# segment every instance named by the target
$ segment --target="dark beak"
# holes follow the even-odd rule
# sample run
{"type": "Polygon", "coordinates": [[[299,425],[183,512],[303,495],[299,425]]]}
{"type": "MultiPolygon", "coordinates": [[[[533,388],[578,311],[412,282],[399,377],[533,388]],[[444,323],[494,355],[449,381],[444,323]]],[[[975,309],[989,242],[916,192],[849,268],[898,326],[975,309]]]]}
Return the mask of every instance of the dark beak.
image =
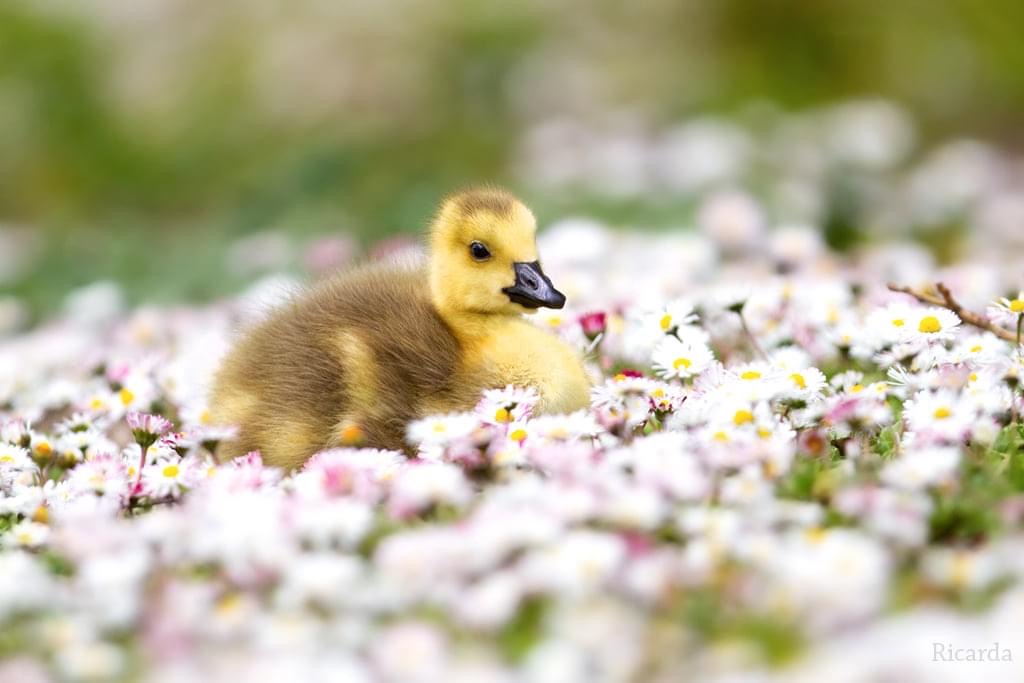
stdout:
{"type": "Polygon", "coordinates": [[[566,299],[564,295],[555,289],[550,280],[542,271],[538,261],[532,262],[517,262],[513,264],[516,278],[514,286],[505,288],[501,290],[508,295],[511,301],[532,309],[543,307],[559,309],[564,306],[566,299]]]}

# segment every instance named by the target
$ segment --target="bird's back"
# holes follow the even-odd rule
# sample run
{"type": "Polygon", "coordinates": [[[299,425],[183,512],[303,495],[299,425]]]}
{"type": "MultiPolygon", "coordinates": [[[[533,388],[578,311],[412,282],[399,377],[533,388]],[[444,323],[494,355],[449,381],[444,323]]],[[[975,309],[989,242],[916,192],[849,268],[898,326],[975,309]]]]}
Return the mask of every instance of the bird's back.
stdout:
{"type": "Polygon", "coordinates": [[[368,446],[402,448],[406,423],[425,412],[425,407],[470,400],[455,396],[452,379],[458,369],[460,344],[430,302],[426,275],[419,269],[380,265],[366,267],[329,279],[305,293],[244,335],[225,361],[216,379],[211,406],[218,421],[239,425],[239,439],[223,447],[220,458],[229,458],[259,448],[268,463],[288,467],[299,465],[315,451],[350,440],[368,446]]]}

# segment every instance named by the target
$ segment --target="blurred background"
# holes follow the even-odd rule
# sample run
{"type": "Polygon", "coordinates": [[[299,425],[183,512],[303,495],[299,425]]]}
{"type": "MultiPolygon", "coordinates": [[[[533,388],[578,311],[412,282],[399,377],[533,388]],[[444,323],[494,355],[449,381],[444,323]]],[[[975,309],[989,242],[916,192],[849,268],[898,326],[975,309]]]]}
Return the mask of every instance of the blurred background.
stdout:
{"type": "Polygon", "coordinates": [[[689,228],[710,192],[736,187],[757,200],[769,223],[797,222],[819,227],[832,247],[845,249],[893,234],[926,242],[947,259],[976,220],[995,222],[1002,231],[1024,230],[1024,169],[1015,155],[1024,141],[1024,4],[1016,0],[701,1],[697,0],[429,1],[291,0],[0,0],[0,317],[21,328],[57,309],[71,291],[98,280],[114,282],[128,303],[200,301],[236,290],[264,269],[326,270],[386,237],[421,230],[441,195],[467,184],[491,181],[508,185],[534,206],[542,223],[579,214],[625,227],[689,228]]]}

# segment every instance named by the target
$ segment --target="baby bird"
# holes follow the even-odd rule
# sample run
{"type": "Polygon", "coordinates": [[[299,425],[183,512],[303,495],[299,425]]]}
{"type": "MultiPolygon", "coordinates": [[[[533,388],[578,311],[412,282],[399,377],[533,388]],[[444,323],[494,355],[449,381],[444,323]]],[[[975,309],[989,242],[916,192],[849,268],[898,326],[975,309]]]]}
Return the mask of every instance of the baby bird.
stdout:
{"type": "Polygon", "coordinates": [[[536,222],[530,210],[510,194],[496,189],[477,189],[454,195],[443,202],[429,230],[428,259],[426,266],[368,265],[321,283],[244,335],[226,358],[215,379],[210,403],[216,423],[238,425],[238,439],[221,445],[218,456],[222,461],[259,448],[265,463],[289,469],[299,466],[317,450],[340,445],[403,449],[407,423],[423,416],[473,408],[483,390],[511,385],[535,387],[541,397],[536,410],[549,413],[568,412],[588,406],[590,382],[579,354],[558,338],[529,323],[522,316],[541,307],[562,308],[566,300],[541,269],[535,240],[536,222]]]}

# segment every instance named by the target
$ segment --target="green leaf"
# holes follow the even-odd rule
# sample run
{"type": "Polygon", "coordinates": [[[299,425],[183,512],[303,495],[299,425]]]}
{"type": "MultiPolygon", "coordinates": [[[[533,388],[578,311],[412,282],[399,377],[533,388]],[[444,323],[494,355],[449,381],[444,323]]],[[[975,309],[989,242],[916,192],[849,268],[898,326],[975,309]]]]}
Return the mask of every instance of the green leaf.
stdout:
{"type": "Polygon", "coordinates": [[[1024,425],[1009,425],[1000,431],[992,445],[992,450],[998,453],[1011,455],[1020,453],[1024,448],[1024,425]]]}
{"type": "Polygon", "coordinates": [[[534,598],[523,603],[513,620],[506,625],[497,636],[498,644],[506,659],[513,663],[520,663],[537,643],[542,639],[544,623],[547,610],[547,603],[540,599],[534,598]]]}
{"type": "Polygon", "coordinates": [[[798,456],[790,472],[778,484],[778,495],[783,498],[789,498],[799,500],[824,500],[830,497],[836,486],[838,473],[835,466],[838,457],[838,453],[833,446],[830,450],[830,456],[824,457],[816,457],[798,456]]]}
{"type": "Polygon", "coordinates": [[[886,459],[891,458],[895,452],[899,442],[899,430],[895,425],[891,425],[881,430],[874,442],[874,450],[878,453],[881,458],[886,459]]]}
{"type": "Polygon", "coordinates": [[[62,577],[70,577],[74,575],[75,571],[74,565],[66,558],[51,551],[47,551],[40,556],[52,574],[62,577]]]}
{"type": "Polygon", "coordinates": [[[972,496],[960,495],[952,498],[939,500],[930,518],[930,534],[932,542],[976,542],[989,536],[999,528],[999,521],[991,504],[991,500],[979,499],[972,496]]]}

